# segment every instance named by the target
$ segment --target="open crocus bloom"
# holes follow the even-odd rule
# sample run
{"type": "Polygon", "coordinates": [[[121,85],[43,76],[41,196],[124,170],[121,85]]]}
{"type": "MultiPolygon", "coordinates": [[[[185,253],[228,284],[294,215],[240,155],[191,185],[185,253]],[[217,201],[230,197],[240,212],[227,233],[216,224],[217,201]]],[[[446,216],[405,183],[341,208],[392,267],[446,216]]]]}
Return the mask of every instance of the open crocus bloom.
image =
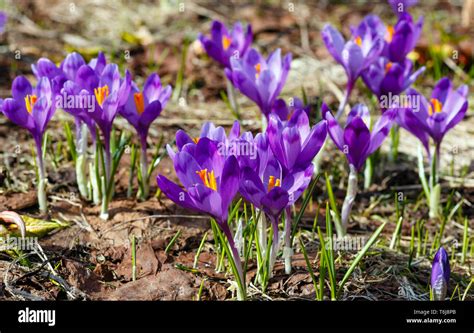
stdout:
{"type": "Polygon", "coordinates": [[[301,171],[290,173],[283,177],[282,169],[278,161],[272,156],[268,159],[260,159],[262,165],[260,169],[263,171],[259,176],[259,172],[249,167],[242,168],[241,179],[240,192],[244,198],[250,202],[256,207],[262,210],[271,218],[272,222],[277,222],[280,215],[285,208],[295,203],[307,187],[311,179],[313,173],[313,169],[312,165],[301,171]]]}
{"type": "MultiPolygon", "coordinates": [[[[90,66],[86,65],[81,66],[77,73],[75,82],[92,96],[95,100],[95,106],[94,111],[88,113],[100,128],[106,138],[109,138],[113,120],[114,120],[120,106],[124,105],[128,98],[131,87],[131,74],[127,71],[124,79],[121,78],[117,64],[107,64],[100,76],[90,66]]],[[[106,145],[108,140],[106,139],[106,145]]]]}
{"type": "Polygon", "coordinates": [[[225,157],[218,153],[218,142],[203,137],[197,144],[188,144],[183,147],[181,151],[176,152],[173,160],[176,173],[184,189],[169,180],[165,176],[159,175],[157,178],[158,186],[172,201],[181,206],[196,211],[208,214],[215,218],[221,227],[227,223],[228,209],[238,190],[239,184],[239,166],[237,160],[234,156],[225,157]]]}
{"type": "Polygon", "coordinates": [[[227,77],[240,92],[256,103],[259,107],[262,113],[268,118],[275,100],[279,95],[286,81],[290,68],[292,58],[291,54],[287,54],[282,60],[281,55],[281,50],[277,49],[265,60],[259,52],[252,48],[240,59],[231,58],[231,69],[226,68],[225,72],[227,77]]]}
{"type": "Polygon", "coordinates": [[[300,109],[295,111],[288,121],[284,123],[275,114],[271,114],[267,132],[269,143],[274,155],[283,167],[283,172],[285,176],[288,171],[304,170],[310,165],[313,159],[319,151],[324,143],[327,135],[327,124],[325,120],[321,121],[313,127],[310,126],[308,116],[304,110],[300,109]]]}
{"type": "Polygon", "coordinates": [[[146,146],[146,140],[151,123],[158,117],[170,98],[172,89],[170,85],[163,87],[158,74],[154,73],[148,77],[141,93],[140,91],[135,83],[133,83],[126,103],[121,107],[119,112],[136,130],[140,138],[142,146],[146,146]]]}
{"type": "Polygon", "coordinates": [[[198,38],[209,56],[227,68],[231,68],[230,59],[232,57],[239,58],[244,56],[253,40],[251,25],[248,25],[247,30],[245,34],[241,22],[235,22],[233,29],[229,32],[224,24],[219,21],[213,21],[211,29],[211,39],[201,34],[200,34],[198,38]]]}
{"type": "Polygon", "coordinates": [[[396,114],[394,110],[390,110],[384,113],[375,124],[371,133],[369,127],[366,123],[370,124],[370,117],[368,109],[365,105],[359,104],[354,106],[348,116],[346,125],[343,130],[329,110],[323,109],[323,117],[328,121],[328,132],[338,149],[342,151],[346,156],[350,165],[351,165],[359,172],[366,160],[373,152],[379,148],[388,134],[396,114]]]}
{"type": "MultiPolygon", "coordinates": [[[[390,94],[397,95],[401,93],[407,89],[415,82],[419,75],[425,71],[425,67],[422,67],[413,73],[413,64],[411,60],[407,59],[402,63],[390,62],[386,57],[380,57],[377,61],[372,64],[362,75],[364,82],[371,91],[380,98],[382,96],[390,94]]],[[[384,106],[385,109],[391,106],[384,106]]]]}
{"type": "Polygon", "coordinates": [[[29,81],[23,76],[19,76],[13,81],[12,88],[12,98],[5,99],[2,104],[2,111],[4,115],[17,125],[27,129],[33,135],[37,147],[41,148],[43,135],[47,125],[56,110],[53,103],[53,95],[50,82],[48,78],[44,77],[39,80],[37,86],[33,88],[29,81]]]}
{"type": "Polygon", "coordinates": [[[406,57],[414,48],[421,34],[423,25],[423,17],[420,17],[416,23],[414,22],[412,16],[407,13],[400,16],[395,26],[386,26],[378,16],[374,15],[367,15],[362,21],[357,28],[351,30],[354,37],[369,34],[373,40],[380,39],[384,41],[384,47],[381,55],[389,59],[390,62],[397,62],[402,63],[406,57]]]}
{"type": "Polygon", "coordinates": [[[468,108],[468,102],[467,97],[468,93],[468,89],[467,85],[462,85],[455,91],[451,81],[446,77],[439,80],[434,88],[429,101],[417,91],[413,89],[407,90],[407,95],[413,100],[419,100],[419,106],[416,110],[413,105],[398,109],[398,116],[397,121],[400,125],[418,138],[422,142],[429,155],[429,137],[431,137],[438,148],[445,134],[463,119],[468,108]]]}
{"type": "Polygon", "coordinates": [[[340,32],[336,30],[332,25],[326,24],[322,31],[322,37],[326,47],[335,60],[343,66],[348,77],[348,91],[351,91],[356,81],[363,71],[367,69],[380,55],[383,50],[384,44],[383,39],[375,35],[371,34],[369,30],[365,30],[363,35],[354,35],[352,39],[346,42],[340,32]]]}
{"type": "Polygon", "coordinates": [[[435,300],[443,300],[446,296],[447,289],[449,282],[450,276],[450,272],[449,257],[446,251],[443,247],[440,247],[438,251],[437,251],[433,260],[431,276],[431,286],[435,300]]]}

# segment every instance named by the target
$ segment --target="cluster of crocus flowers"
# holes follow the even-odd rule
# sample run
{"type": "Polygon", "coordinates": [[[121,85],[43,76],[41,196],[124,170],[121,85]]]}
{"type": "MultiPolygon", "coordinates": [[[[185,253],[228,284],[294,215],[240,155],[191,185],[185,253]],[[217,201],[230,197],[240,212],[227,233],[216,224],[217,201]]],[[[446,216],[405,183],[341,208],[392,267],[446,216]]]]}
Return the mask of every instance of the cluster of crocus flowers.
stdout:
{"type": "Polygon", "coordinates": [[[245,298],[245,285],[243,271],[238,251],[235,245],[232,233],[228,223],[228,216],[229,208],[239,188],[240,178],[239,165],[235,155],[226,156],[219,151],[219,141],[212,140],[204,136],[198,140],[184,144],[178,152],[173,152],[171,155],[176,173],[184,189],[160,174],[157,178],[158,187],[173,201],[186,208],[210,215],[217,223],[229,242],[231,253],[232,266],[236,268],[235,274],[239,285],[239,298],[245,298]]]}
{"type": "Polygon", "coordinates": [[[141,188],[140,197],[145,200],[149,194],[149,177],[147,155],[147,140],[149,129],[152,123],[160,114],[163,109],[166,105],[171,95],[172,89],[170,85],[163,87],[159,75],[155,73],[148,77],[143,87],[143,91],[140,91],[137,85],[133,83],[126,103],[120,108],[119,112],[135,129],[140,139],[141,151],[140,157],[141,181],[141,188]]]}
{"type": "Polygon", "coordinates": [[[158,117],[170,97],[171,86],[162,87],[159,76],[153,73],[145,83],[142,93],[132,81],[131,75],[128,71],[122,76],[117,65],[106,61],[105,55],[101,52],[87,64],[80,54],[74,52],[69,54],[58,64],[46,58],[40,58],[31,68],[39,83],[34,89],[25,77],[20,76],[15,79],[12,86],[12,97],[0,102],[1,111],[12,121],[30,131],[34,137],[37,153],[38,179],[38,199],[41,212],[46,212],[46,177],[42,152],[43,136],[49,121],[56,110],[61,109],[72,115],[76,125],[76,140],[73,145],[75,150],[76,178],[80,195],[87,200],[92,199],[96,205],[102,203],[101,218],[108,219],[108,204],[114,192],[114,169],[121,155],[119,147],[111,147],[111,138],[114,120],[119,112],[136,128],[142,148],[142,176],[141,197],[146,198],[148,194],[149,170],[146,155],[146,140],[151,123],[158,117]],[[89,162],[88,147],[88,138],[91,137],[95,153],[93,162],[89,162]],[[96,133],[102,134],[97,137],[96,133]]]}
{"type": "MultiPolygon", "coordinates": [[[[345,95],[336,115],[337,120],[341,117],[355,83],[360,76],[367,86],[379,99],[383,96],[400,94],[412,85],[421,73],[425,70],[424,67],[414,71],[412,62],[407,56],[414,48],[421,34],[423,23],[423,17],[414,23],[412,16],[405,10],[417,1],[389,1],[393,8],[397,8],[398,20],[394,26],[385,25],[377,15],[367,15],[357,27],[351,29],[352,38],[346,43],[340,33],[330,25],[326,25],[322,32],[322,36],[328,50],[335,60],[343,66],[348,77],[345,95]]],[[[382,111],[387,110],[391,106],[389,102],[387,105],[381,105],[382,111]]]]}
{"type": "Polygon", "coordinates": [[[346,42],[340,32],[336,30],[332,25],[326,24],[322,31],[322,38],[329,52],[337,62],[343,66],[348,78],[344,98],[335,117],[338,119],[342,116],[346,105],[357,80],[362,74],[366,70],[377,60],[383,50],[384,44],[383,39],[378,36],[374,35],[366,28],[363,33],[354,35],[351,39],[346,42]]]}
{"type": "MultiPolygon", "coordinates": [[[[409,89],[407,92],[410,101],[419,101],[414,105],[402,105],[397,109],[397,123],[402,127],[418,138],[425,149],[430,160],[430,164],[435,166],[430,169],[435,173],[430,175],[431,179],[429,186],[424,188],[430,208],[430,217],[434,218],[439,216],[439,201],[441,188],[438,183],[440,160],[441,144],[446,133],[459,123],[464,117],[468,109],[468,85],[462,85],[456,90],[449,78],[445,77],[438,81],[433,90],[429,100],[414,89],[409,89]],[[434,145],[434,154],[430,150],[430,137],[434,145]]],[[[422,160],[419,165],[423,165],[422,160]]]]}
{"type": "Polygon", "coordinates": [[[346,233],[352,207],[358,191],[358,174],[369,156],[379,148],[388,134],[392,125],[393,121],[396,116],[395,110],[390,110],[384,113],[373,126],[372,131],[370,131],[370,116],[368,108],[365,105],[359,104],[352,108],[348,116],[346,126],[342,129],[335,118],[326,107],[323,111],[323,118],[327,120],[328,124],[328,131],[330,136],[338,149],[346,155],[350,168],[347,191],[341,212],[341,222],[336,225],[338,236],[343,237],[346,233]]]}
{"type": "MultiPolygon", "coordinates": [[[[368,15],[352,33],[357,35],[368,32],[375,38],[379,38],[383,40],[384,44],[384,48],[380,56],[367,70],[362,73],[362,77],[366,85],[379,99],[383,96],[393,95],[397,95],[403,92],[414,83],[420,74],[426,69],[422,67],[413,72],[413,63],[408,57],[409,53],[412,52],[421,34],[423,23],[422,17],[415,23],[409,13],[404,13],[399,16],[397,23],[393,26],[385,25],[379,17],[374,15],[368,15]]],[[[381,105],[384,111],[390,107],[390,105],[381,105]]]]}
{"type": "Polygon", "coordinates": [[[28,130],[32,135],[35,143],[38,174],[38,200],[40,211],[45,214],[47,210],[46,184],[47,182],[43,156],[43,138],[46,128],[56,109],[53,100],[53,94],[50,80],[44,77],[39,80],[36,87],[33,87],[29,81],[23,76],[19,76],[13,81],[12,88],[12,98],[8,98],[0,102],[1,110],[6,117],[16,124],[28,130]]]}

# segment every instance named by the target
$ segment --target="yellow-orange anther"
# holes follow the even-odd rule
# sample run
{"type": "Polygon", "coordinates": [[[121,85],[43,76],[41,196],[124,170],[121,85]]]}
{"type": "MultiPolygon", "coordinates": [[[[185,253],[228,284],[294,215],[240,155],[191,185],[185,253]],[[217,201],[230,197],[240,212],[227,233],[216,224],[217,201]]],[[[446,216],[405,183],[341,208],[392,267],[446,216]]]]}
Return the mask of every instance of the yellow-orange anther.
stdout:
{"type": "Polygon", "coordinates": [[[387,29],[387,31],[385,36],[385,40],[390,43],[392,41],[395,30],[393,26],[388,26],[387,29]]]}
{"type": "Polygon", "coordinates": [[[36,103],[37,99],[37,96],[35,95],[28,95],[24,98],[25,100],[25,105],[28,112],[29,113],[31,114],[35,103],[36,103]]]}
{"type": "Polygon", "coordinates": [[[281,181],[280,179],[275,177],[276,176],[269,176],[268,186],[267,191],[269,191],[273,189],[275,187],[280,187],[281,185],[281,181]]]}
{"type": "Polygon", "coordinates": [[[385,73],[389,73],[388,72],[391,68],[393,64],[391,63],[393,62],[388,62],[385,66],[385,73]]]}
{"type": "Polygon", "coordinates": [[[94,89],[94,93],[97,101],[100,106],[103,104],[106,98],[109,94],[109,89],[107,85],[104,85],[106,86],[96,88],[94,89]]]}
{"type": "Polygon", "coordinates": [[[230,46],[232,41],[231,38],[227,37],[228,36],[223,36],[222,39],[222,46],[224,50],[227,50],[230,46]]]}
{"type": "Polygon", "coordinates": [[[430,99],[431,104],[429,105],[429,109],[428,111],[430,116],[434,114],[434,113],[438,113],[442,111],[442,107],[443,107],[442,103],[437,99],[435,98],[431,98],[433,99],[430,99]]]}
{"type": "Polygon", "coordinates": [[[362,40],[360,36],[358,36],[355,38],[355,42],[358,46],[362,46],[362,40]]]}
{"type": "Polygon", "coordinates": [[[198,174],[205,186],[215,191],[217,190],[217,185],[215,177],[214,171],[208,172],[207,169],[202,169],[204,170],[196,171],[197,175],[198,174]]]}
{"type": "Polygon", "coordinates": [[[137,113],[141,115],[144,112],[145,106],[143,94],[140,92],[136,93],[134,93],[134,99],[137,112],[137,113]]]}
{"type": "Polygon", "coordinates": [[[195,144],[198,144],[200,139],[199,137],[196,137],[192,139],[195,144]]]}
{"type": "Polygon", "coordinates": [[[261,65],[262,64],[258,63],[253,67],[255,67],[256,73],[256,78],[258,78],[260,74],[261,70],[261,65]]]}

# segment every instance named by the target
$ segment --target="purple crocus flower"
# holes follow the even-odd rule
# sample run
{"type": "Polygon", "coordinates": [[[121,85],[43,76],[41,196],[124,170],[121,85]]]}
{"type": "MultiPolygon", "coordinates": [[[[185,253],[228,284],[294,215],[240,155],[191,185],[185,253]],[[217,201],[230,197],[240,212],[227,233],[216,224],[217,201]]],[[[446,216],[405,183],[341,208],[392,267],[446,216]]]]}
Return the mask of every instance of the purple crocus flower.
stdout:
{"type": "Polygon", "coordinates": [[[388,1],[391,6],[393,11],[399,15],[403,15],[401,14],[407,13],[408,8],[413,6],[417,4],[419,0],[388,0],[388,1]]]}
{"type": "Polygon", "coordinates": [[[274,155],[281,164],[285,175],[291,171],[305,170],[308,167],[323,145],[327,135],[327,123],[324,119],[311,128],[307,114],[302,108],[295,111],[288,121],[284,123],[275,114],[271,114],[267,131],[269,143],[274,155]]]}
{"type": "Polygon", "coordinates": [[[3,11],[0,11],[0,33],[3,33],[5,29],[5,28],[8,18],[7,14],[3,11]]]}
{"type": "Polygon", "coordinates": [[[129,95],[131,87],[131,76],[127,69],[124,80],[121,77],[117,64],[108,64],[99,76],[89,65],[82,65],[77,72],[75,82],[86,91],[93,98],[95,98],[95,106],[93,112],[88,113],[90,117],[94,120],[104,136],[104,142],[106,165],[107,179],[110,179],[110,164],[111,160],[110,151],[110,136],[112,128],[113,119],[114,120],[119,108],[125,104],[129,95]]]}
{"type": "Polygon", "coordinates": [[[41,212],[46,212],[45,177],[42,149],[43,136],[46,130],[47,125],[52,117],[56,109],[53,103],[53,94],[50,82],[48,78],[44,77],[39,80],[37,86],[33,88],[29,81],[23,76],[19,76],[13,81],[12,88],[12,98],[5,99],[1,104],[3,114],[17,125],[26,129],[31,133],[35,141],[37,156],[37,164],[39,173],[38,198],[41,212]]]}
{"type": "Polygon", "coordinates": [[[372,132],[370,132],[369,127],[366,123],[370,123],[370,115],[367,107],[363,104],[359,104],[354,106],[348,116],[346,125],[343,130],[333,116],[327,109],[324,112],[323,117],[328,121],[328,132],[338,149],[342,151],[346,156],[350,165],[354,166],[357,171],[361,169],[368,157],[379,148],[388,134],[396,115],[393,110],[385,112],[373,126],[372,132]]]}
{"type": "Polygon", "coordinates": [[[333,26],[326,24],[322,31],[322,37],[326,47],[335,60],[343,66],[346,72],[348,79],[345,97],[338,110],[337,119],[341,116],[356,81],[361,75],[380,55],[383,50],[384,44],[383,39],[373,35],[367,28],[362,35],[355,35],[352,40],[346,42],[341,34],[333,26]]]}
{"type": "Polygon", "coordinates": [[[272,113],[278,116],[283,123],[289,120],[296,110],[302,110],[306,113],[309,119],[311,109],[311,105],[304,105],[303,101],[297,97],[293,97],[287,105],[284,99],[277,99],[274,103],[272,109],[272,113]]]}
{"type": "MultiPolygon", "coordinates": [[[[383,96],[398,95],[408,89],[425,70],[425,67],[422,67],[413,73],[413,64],[411,60],[407,59],[402,63],[390,62],[386,57],[380,57],[377,61],[372,64],[362,75],[365,84],[379,99],[383,96]]],[[[391,105],[384,105],[382,109],[388,109],[391,105]]]]}
{"type": "Polygon", "coordinates": [[[185,208],[199,212],[205,213],[213,217],[216,221],[228,240],[238,272],[238,277],[243,284],[244,279],[239,254],[235,246],[232,233],[227,222],[229,208],[238,191],[240,182],[240,172],[239,165],[235,156],[225,157],[219,153],[218,146],[219,142],[202,137],[197,144],[191,143],[184,145],[181,150],[174,154],[173,162],[176,173],[184,189],[161,174],[157,178],[158,187],[174,202],[185,208]]]}
{"type": "MultiPolygon", "coordinates": [[[[284,209],[289,209],[299,198],[307,187],[311,179],[313,172],[313,166],[310,164],[304,169],[284,173],[283,167],[275,157],[272,152],[268,142],[272,140],[264,134],[259,134],[256,139],[258,141],[258,157],[253,164],[242,168],[241,177],[240,192],[243,197],[257,208],[264,211],[269,218],[272,224],[273,236],[270,265],[270,272],[275,261],[279,246],[279,239],[278,226],[281,215],[284,209]]],[[[291,268],[291,264],[291,220],[288,215],[285,224],[285,248],[289,248],[284,253],[288,253],[288,259],[285,255],[285,260],[289,259],[289,264],[291,268]]]]}
{"type": "Polygon", "coordinates": [[[292,58],[291,54],[287,54],[282,60],[281,55],[281,50],[277,49],[265,60],[261,54],[254,49],[250,49],[242,58],[236,59],[231,57],[231,69],[226,68],[225,71],[227,77],[240,92],[256,103],[259,107],[262,113],[268,118],[273,106],[274,102],[279,95],[286,81],[290,68],[292,58]]]}
{"type": "Polygon", "coordinates": [[[346,156],[348,160],[350,170],[347,189],[347,193],[342,207],[340,224],[336,225],[338,236],[344,236],[346,232],[352,206],[358,191],[357,175],[367,159],[373,152],[379,148],[388,134],[396,115],[394,110],[385,111],[373,127],[372,132],[370,132],[369,127],[366,123],[370,124],[370,115],[366,106],[361,104],[354,106],[348,116],[346,126],[343,130],[331,113],[327,108],[323,108],[323,117],[328,121],[328,132],[338,149],[342,151],[346,156]]]}
{"type": "Polygon", "coordinates": [[[412,16],[408,13],[400,15],[395,26],[385,25],[381,19],[375,15],[369,15],[364,18],[357,28],[352,29],[352,36],[362,36],[369,34],[373,40],[382,39],[384,43],[384,48],[381,55],[389,59],[390,62],[397,62],[402,63],[410,52],[414,49],[422,31],[423,25],[423,17],[420,17],[416,23],[414,22],[412,16]]]}
{"type": "Polygon", "coordinates": [[[468,93],[468,89],[467,85],[462,85],[456,90],[453,86],[449,78],[445,77],[438,81],[433,90],[429,101],[417,91],[414,89],[409,89],[406,95],[413,101],[419,101],[418,105],[411,105],[398,109],[398,114],[397,121],[399,125],[409,131],[420,140],[429,155],[429,137],[432,138],[436,146],[437,154],[436,154],[439,159],[439,151],[441,143],[446,133],[461,121],[464,117],[468,108],[468,102],[467,97],[468,93]]]}
{"type": "Polygon", "coordinates": [[[233,29],[229,32],[224,24],[219,21],[213,21],[211,29],[211,39],[201,34],[200,33],[198,38],[209,56],[220,63],[222,65],[227,68],[231,68],[230,58],[239,58],[243,57],[252,43],[253,39],[251,26],[249,24],[245,33],[241,23],[237,21],[234,25],[233,29]]]}
{"type": "Polygon", "coordinates": [[[141,92],[135,83],[133,83],[126,103],[120,108],[119,112],[136,130],[140,138],[142,146],[146,148],[146,140],[151,123],[158,117],[170,98],[172,89],[170,85],[162,87],[159,75],[155,73],[148,77],[141,92]]]}
{"type": "Polygon", "coordinates": [[[449,285],[450,271],[449,257],[446,251],[443,247],[440,247],[436,253],[433,260],[431,276],[431,286],[434,300],[444,300],[446,296],[448,285],[449,285]]]}
{"type": "Polygon", "coordinates": [[[119,113],[135,128],[140,139],[141,147],[141,156],[142,188],[141,197],[144,199],[148,197],[149,190],[148,177],[148,166],[146,154],[147,149],[147,137],[151,123],[158,117],[170,98],[172,89],[170,85],[162,87],[158,74],[154,73],[148,77],[143,88],[143,92],[140,91],[135,83],[133,83],[126,103],[120,109],[119,113]]]}

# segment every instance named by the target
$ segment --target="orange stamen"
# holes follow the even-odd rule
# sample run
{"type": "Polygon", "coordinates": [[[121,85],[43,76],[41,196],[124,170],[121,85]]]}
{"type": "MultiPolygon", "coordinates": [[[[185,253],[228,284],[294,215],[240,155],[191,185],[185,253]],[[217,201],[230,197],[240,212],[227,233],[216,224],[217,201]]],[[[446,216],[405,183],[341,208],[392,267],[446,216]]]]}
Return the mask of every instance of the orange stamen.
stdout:
{"type": "Polygon", "coordinates": [[[214,171],[208,172],[207,169],[202,169],[204,170],[196,171],[197,175],[198,174],[205,186],[215,191],[217,190],[217,185],[215,177],[214,171]]]}
{"type": "Polygon", "coordinates": [[[261,70],[261,65],[262,64],[258,63],[253,67],[255,67],[256,73],[256,78],[258,78],[260,74],[261,70]]]}
{"type": "Polygon", "coordinates": [[[431,100],[430,98],[431,105],[430,103],[428,111],[430,116],[431,116],[435,113],[438,113],[442,111],[443,104],[437,99],[436,98],[432,98],[431,100]]]}
{"type": "Polygon", "coordinates": [[[137,113],[141,115],[144,111],[145,107],[144,98],[142,93],[138,92],[139,93],[134,93],[134,99],[137,112],[137,113]]]}
{"type": "Polygon", "coordinates": [[[25,105],[28,112],[29,113],[31,114],[35,103],[36,103],[37,99],[37,96],[35,95],[28,95],[24,98],[25,100],[25,105]]]}
{"type": "Polygon", "coordinates": [[[362,46],[362,40],[360,36],[358,36],[355,38],[355,42],[358,46],[362,46]]]}
{"type": "Polygon", "coordinates": [[[232,41],[231,38],[227,37],[228,36],[223,36],[222,39],[222,46],[224,50],[227,50],[230,46],[232,41]]]}
{"type": "Polygon", "coordinates": [[[386,37],[385,35],[385,39],[389,44],[392,41],[395,30],[393,26],[388,26],[387,28],[386,37]]]}
{"type": "Polygon", "coordinates": [[[391,68],[393,64],[391,63],[393,62],[388,62],[385,66],[385,73],[389,73],[388,72],[391,68]]]}
{"type": "Polygon", "coordinates": [[[96,88],[94,89],[94,93],[97,101],[100,106],[103,104],[106,98],[109,94],[109,89],[107,85],[104,85],[106,86],[96,88]]]}
{"type": "Polygon", "coordinates": [[[195,144],[198,144],[200,139],[199,137],[196,137],[192,139],[195,144]]]}
{"type": "Polygon", "coordinates": [[[277,179],[273,176],[269,176],[269,179],[267,191],[269,191],[273,189],[275,187],[280,187],[281,185],[281,180],[279,178],[277,179]]]}

